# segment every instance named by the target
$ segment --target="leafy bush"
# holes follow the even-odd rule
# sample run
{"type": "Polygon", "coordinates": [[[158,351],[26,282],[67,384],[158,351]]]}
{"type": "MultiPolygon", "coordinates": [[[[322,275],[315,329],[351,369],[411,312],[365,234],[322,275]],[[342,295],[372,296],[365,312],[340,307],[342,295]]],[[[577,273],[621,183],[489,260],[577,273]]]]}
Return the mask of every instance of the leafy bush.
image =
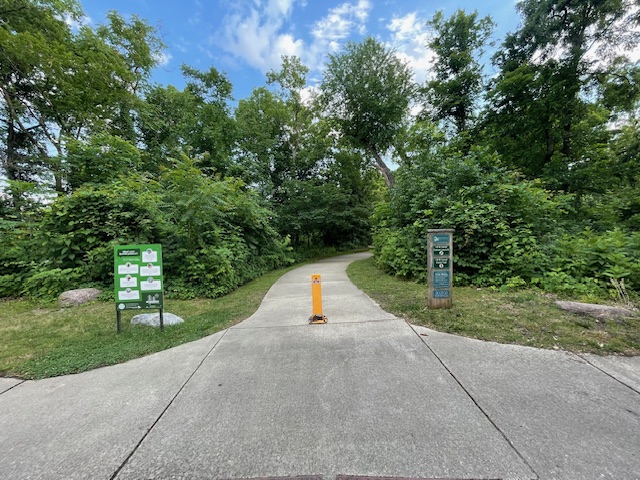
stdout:
{"type": "Polygon", "coordinates": [[[554,280],[554,284],[549,284],[549,278],[553,278],[553,274],[562,275],[567,285],[573,283],[591,288],[609,289],[612,287],[610,279],[619,280],[624,278],[627,289],[637,290],[640,285],[640,232],[627,233],[620,229],[599,233],[587,228],[581,233],[573,235],[567,234],[558,239],[553,246],[552,255],[553,270],[543,278],[543,286],[550,291],[558,291],[567,287],[557,286],[558,282],[554,280]]]}
{"type": "MultiPolygon", "coordinates": [[[[611,280],[624,280],[625,288],[631,290],[640,288],[640,233],[630,233],[620,228],[600,232],[580,227],[580,221],[568,221],[565,214],[573,209],[575,199],[569,195],[552,195],[536,182],[523,180],[515,173],[499,166],[499,158],[480,150],[472,150],[469,155],[447,154],[443,149],[412,157],[403,164],[397,173],[397,184],[389,203],[378,206],[374,216],[375,229],[374,242],[377,265],[399,276],[427,281],[427,228],[454,228],[454,263],[456,283],[503,287],[508,291],[530,285],[558,294],[594,298],[617,294],[611,280]]],[[[607,225],[621,209],[612,207],[597,218],[594,224],[607,225]]]]}
{"type": "Polygon", "coordinates": [[[175,168],[166,171],[161,182],[164,194],[164,213],[172,226],[171,235],[167,236],[165,252],[165,271],[169,295],[184,298],[195,296],[215,297],[228,292],[266,272],[290,263],[289,248],[270,223],[272,212],[261,206],[257,194],[246,189],[243,183],[236,179],[212,180],[204,176],[191,160],[185,158],[175,168]]]}
{"type": "Polygon", "coordinates": [[[191,160],[185,158],[172,169],[165,171],[159,182],[138,176],[127,176],[107,185],[85,184],[70,195],[56,199],[46,212],[35,235],[35,249],[28,255],[22,250],[12,257],[5,254],[4,263],[32,258],[32,263],[20,265],[16,268],[0,267],[0,296],[23,294],[38,297],[52,297],[69,288],[98,285],[111,290],[113,279],[113,246],[117,244],[158,243],[163,245],[166,293],[171,296],[185,298],[200,296],[215,297],[226,293],[264,273],[290,263],[289,247],[271,225],[272,212],[261,206],[258,198],[236,179],[215,180],[204,176],[191,160]],[[19,280],[19,288],[13,285],[19,280]]]}
{"type": "Polygon", "coordinates": [[[22,287],[21,293],[34,297],[46,299],[54,299],[66,290],[78,288],[82,286],[87,286],[85,271],[81,268],[71,268],[65,269],[56,268],[52,269],[45,269],[37,271],[31,275],[25,282],[22,287]]]}
{"type": "Polygon", "coordinates": [[[27,222],[23,222],[6,219],[0,219],[0,254],[0,297],[6,297],[17,296],[21,293],[23,284],[28,277],[35,264],[35,259],[33,255],[34,245],[33,234],[34,224],[27,222]]]}
{"type": "Polygon", "coordinates": [[[108,255],[108,246],[115,242],[126,243],[149,243],[160,240],[166,227],[158,208],[161,199],[158,186],[151,181],[141,177],[131,177],[106,185],[85,185],[69,196],[58,198],[45,214],[38,231],[37,238],[40,244],[40,258],[54,268],[88,268],[89,281],[107,282],[113,267],[107,268],[106,261],[112,262],[113,250],[108,255]]]}
{"type": "Polygon", "coordinates": [[[535,182],[524,181],[515,173],[499,166],[499,158],[482,150],[472,150],[469,155],[451,154],[444,151],[428,153],[405,162],[397,173],[397,183],[389,205],[379,207],[374,216],[375,229],[374,244],[378,265],[400,276],[426,281],[427,263],[427,228],[454,228],[454,260],[456,271],[456,281],[460,284],[501,285],[518,276],[527,281],[540,275],[549,265],[548,246],[562,220],[568,197],[554,197],[535,182]]]}

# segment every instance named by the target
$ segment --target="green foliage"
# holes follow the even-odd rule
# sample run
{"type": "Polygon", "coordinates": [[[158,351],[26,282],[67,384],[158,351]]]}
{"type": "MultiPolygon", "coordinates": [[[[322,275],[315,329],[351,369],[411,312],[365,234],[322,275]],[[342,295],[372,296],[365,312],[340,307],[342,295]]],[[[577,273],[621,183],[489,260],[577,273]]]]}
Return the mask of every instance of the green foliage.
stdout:
{"type": "MultiPolygon", "coordinates": [[[[151,243],[160,239],[164,221],[160,218],[158,206],[161,200],[154,183],[139,177],[131,176],[107,185],[85,185],[69,196],[58,198],[51,206],[44,216],[37,233],[40,259],[51,267],[65,269],[87,267],[89,258],[95,259],[97,255],[96,249],[103,249],[114,242],[151,243]]],[[[86,280],[107,283],[111,269],[104,266],[86,280]]],[[[104,253],[101,264],[108,258],[104,253]]]]}
{"type": "Polygon", "coordinates": [[[523,181],[517,174],[496,165],[499,160],[483,150],[473,150],[468,156],[445,151],[412,159],[404,163],[398,171],[396,188],[392,193],[390,206],[379,207],[376,213],[374,243],[378,265],[400,276],[426,280],[427,264],[426,229],[431,228],[454,228],[454,259],[457,283],[482,285],[501,285],[517,275],[529,281],[546,267],[548,260],[543,247],[554,234],[561,221],[566,198],[553,196],[534,182],[523,181]]]}
{"type": "Polygon", "coordinates": [[[21,286],[20,293],[45,300],[53,300],[66,290],[88,286],[84,268],[68,268],[66,269],[54,268],[38,270],[31,274],[21,286]]]}
{"type": "MultiPolygon", "coordinates": [[[[135,144],[134,107],[138,104],[136,94],[148,78],[163,46],[151,25],[134,16],[129,21],[112,11],[107,16],[107,23],[94,29],[86,25],[74,30],[65,19],[79,20],[82,14],[79,3],[74,1],[9,0],[0,6],[1,19],[0,42],[3,46],[0,64],[0,91],[3,101],[0,105],[0,136],[7,147],[2,166],[8,180],[36,181],[63,194],[87,177],[92,181],[103,172],[110,172],[103,157],[93,166],[90,153],[91,135],[118,136],[135,144]],[[75,162],[70,168],[65,164],[68,153],[75,162]],[[75,152],[68,152],[68,145],[74,142],[75,152]],[[66,174],[71,174],[71,183],[66,182],[66,174]]],[[[13,203],[19,203],[19,196],[14,196],[13,203]]]]}
{"type": "Polygon", "coordinates": [[[494,26],[490,17],[479,19],[477,11],[467,15],[463,10],[459,10],[445,21],[442,11],[437,12],[429,24],[435,35],[429,46],[436,53],[435,78],[427,83],[425,92],[435,120],[452,120],[457,134],[462,134],[470,127],[475,115],[475,107],[483,86],[482,67],[478,60],[494,26]]]}
{"type": "Polygon", "coordinates": [[[348,141],[356,148],[363,149],[373,156],[377,167],[385,178],[388,186],[393,185],[393,176],[381,157],[393,144],[403,125],[415,87],[412,82],[412,70],[398,58],[393,51],[372,37],[367,37],[362,43],[348,43],[342,52],[330,55],[321,86],[323,106],[348,141]]]}
{"type": "Polygon", "coordinates": [[[426,229],[431,228],[454,228],[454,259],[456,283],[483,286],[502,286],[506,291],[533,285],[550,292],[587,298],[617,296],[612,280],[624,279],[626,290],[637,290],[640,280],[640,234],[618,228],[608,231],[581,230],[580,225],[567,219],[564,213],[571,210],[575,198],[564,195],[552,195],[536,182],[522,180],[517,174],[498,165],[500,160],[481,150],[472,150],[467,157],[437,150],[429,154],[407,160],[398,171],[397,184],[389,204],[382,204],[376,209],[374,242],[377,265],[396,275],[426,281],[427,265],[426,229]]]}
{"type": "Polygon", "coordinates": [[[231,84],[225,76],[212,67],[205,73],[187,66],[183,66],[182,70],[187,79],[186,87],[182,92],[171,86],[164,87],[155,86],[146,92],[145,101],[140,110],[139,126],[143,145],[144,170],[155,174],[159,173],[161,166],[170,166],[169,157],[179,156],[182,151],[188,150],[199,159],[199,167],[209,175],[219,174],[228,175],[235,173],[230,159],[233,145],[235,141],[235,124],[230,117],[227,103],[231,98],[231,84]]]}
{"type": "Polygon", "coordinates": [[[287,247],[270,222],[271,212],[260,205],[257,195],[245,189],[243,183],[237,179],[212,180],[203,175],[191,159],[185,158],[174,168],[166,171],[161,181],[164,192],[164,213],[171,226],[164,245],[165,269],[169,294],[178,297],[202,296],[215,297],[231,291],[258,276],[290,262],[287,247]]]}
{"type": "Polygon", "coordinates": [[[140,151],[129,142],[119,137],[106,134],[96,134],[87,141],[71,139],[68,144],[68,151],[65,164],[67,170],[66,177],[70,189],[74,190],[86,183],[97,183],[108,184],[116,180],[120,175],[134,173],[139,169],[141,161],[140,151]]]}
{"type": "Polygon", "coordinates": [[[622,112],[633,112],[638,104],[638,71],[623,54],[638,44],[637,16],[634,2],[611,0],[595,2],[570,2],[554,0],[525,0],[517,4],[522,16],[522,26],[517,32],[508,35],[501,48],[494,57],[494,63],[501,69],[490,89],[488,107],[485,117],[485,140],[502,155],[505,162],[519,169],[529,178],[542,178],[550,188],[581,193],[590,192],[600,182],[592,164],[599,163],[610,133],[610,120],[620,117],[622,112]]]}
{"type": "Polygon", "coordinates": [[[624,278],[627,289],[637,289],[640,285],[640,232],[627,233],[620,229],[600,233],[587,229],[576,235],[563,235],[553,246],[553,269],[564,273],[579,283],[587,285],[595,284],[603,290],[611,287],[610,279],[620,280],[624,278]]]}

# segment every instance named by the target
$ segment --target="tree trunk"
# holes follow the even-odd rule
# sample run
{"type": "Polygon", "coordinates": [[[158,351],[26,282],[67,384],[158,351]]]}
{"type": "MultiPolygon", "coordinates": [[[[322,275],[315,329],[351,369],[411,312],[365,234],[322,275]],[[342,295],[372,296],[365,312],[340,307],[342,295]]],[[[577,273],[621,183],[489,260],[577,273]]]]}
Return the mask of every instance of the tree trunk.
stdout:
{"type": "MultiPolygon", "coordinates": [[[[17,164],[15,156],[16,156],[16,143],[17,141],[15,127],[12,119],[9,115],[8,121],[7,136],[6,158],[4,165],[4,169],[7,180],[17,180],[17,164]]],[[[20,209],[20,197],[16,190],[12,188],[12,208],[18,213],[20,209]]]]}
{"type": "Polygon", "coordinates": [[[375,160],[375,166],[380,172],[385,180],[386,185],[390,190],[393,186],[395,181],[394,175],[383,160],[381,156],[375,147],[370,147],[370,150],[375,160]]]}

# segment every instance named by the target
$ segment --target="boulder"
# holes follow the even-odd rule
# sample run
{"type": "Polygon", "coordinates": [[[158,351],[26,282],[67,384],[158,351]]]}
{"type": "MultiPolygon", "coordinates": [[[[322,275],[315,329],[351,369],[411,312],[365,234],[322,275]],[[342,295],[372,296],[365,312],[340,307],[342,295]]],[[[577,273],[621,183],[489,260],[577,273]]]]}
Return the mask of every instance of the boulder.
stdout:
{"type": "Polygon", "coordinates": [[[80,305],[97,299],[102,293],[101,289],[91,288],[85,288],[81,289],[76,289],[63,292],[58,299],[59,306],[64,307],[70,307],[80,305]]]}
{"type": "Polygon", "coordinates": [[[636,312],[625,308],[603,305],[564,301],[556,301],[555,304],[562,309],[574,313],[586,315],[600,319],[609,319],[634,316],[636,312]]]}
{"type": "MultiPolygon", "coordinates": [[[[160,327],[160,317],[159,313],[155,313],[143,314],[135,315],[131,320],[131,325],[145,325],[155,327],[160,327]]],[[[184,320],[180,317],[171,313],[165,312],[163,314],[163,325],[166,326],[176,325],[184,322],[184,320]]]]}

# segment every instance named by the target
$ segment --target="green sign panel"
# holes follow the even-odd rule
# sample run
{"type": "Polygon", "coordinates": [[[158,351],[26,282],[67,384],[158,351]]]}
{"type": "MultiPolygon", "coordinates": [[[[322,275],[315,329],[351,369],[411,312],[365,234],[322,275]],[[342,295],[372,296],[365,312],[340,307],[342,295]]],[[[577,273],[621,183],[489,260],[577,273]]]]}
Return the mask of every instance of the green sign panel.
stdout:
{"type": "Polygon", "coordinates": [[[445,256],[446,257],[434,257],[433,262],[433,267],[436,268],[441,269],[448,268],[450,260],[450,258],[445,256]]]}
{"type": "Polygon", "coordinates": [[[446,289],[447,290],[443,289],[444,290],[433,290],[433,298],[442,299],[450,298],[450,290],[446,289]]]}
{"type": "Polygon", "coordinates": [[[433,237],[433,243],[436,244],[449,244],[450,242],[450,235],[448,234],[434,234],[433,237]]]}
{"type": "Polygon", "coordinates": [[[435,289],[442,288],[447,288],[451,286],[450,275],[449,271],[435,271],[433,274],[433,286],[435,289]]]}
{"type": "Polygon", "coordinates": [[[143,309],[163,309],[163,293],[162,256],[161,245],[157,244],[149,245],[130,245],[114,247],[114,257],[115,301],[118,310],[143,309]]]}
{"type": "Polygon", "coordinates": [[[449,256],[450,254],[450,248],[449,246],[443,247],[438,246],[434,246],[433,248],[433,252],[434,256],[449,256]]]}

